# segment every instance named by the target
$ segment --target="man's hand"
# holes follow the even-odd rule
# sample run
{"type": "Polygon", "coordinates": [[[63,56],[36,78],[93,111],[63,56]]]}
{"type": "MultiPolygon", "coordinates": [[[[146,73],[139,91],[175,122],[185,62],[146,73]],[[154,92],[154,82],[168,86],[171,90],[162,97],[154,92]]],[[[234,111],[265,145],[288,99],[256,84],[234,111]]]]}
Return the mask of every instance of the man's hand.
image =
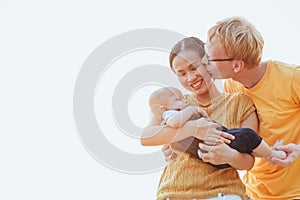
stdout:
{"type": "Polygon", "coordinates": [[[278,146],[275,146],[276,151],[277,150],[281,150],[285,152],[286,152],[287,155],[285,159],[281,159],[274,157],[270,160],[273,162],[271,163],[275,165],[288,166],[298,159],[300,156],[300,147],[299,143],[298,145],[291,143],[290,144],[278,146]]]}
{"type": "Polygon", "coordinates": [[[167,145],[163,145],[162,151],[165,157],[165,161],[168,162],[171,160],[172,160],[176,159],[178,155],[174,152],[173,152],[171,147],[168,143],[167,145]]]}

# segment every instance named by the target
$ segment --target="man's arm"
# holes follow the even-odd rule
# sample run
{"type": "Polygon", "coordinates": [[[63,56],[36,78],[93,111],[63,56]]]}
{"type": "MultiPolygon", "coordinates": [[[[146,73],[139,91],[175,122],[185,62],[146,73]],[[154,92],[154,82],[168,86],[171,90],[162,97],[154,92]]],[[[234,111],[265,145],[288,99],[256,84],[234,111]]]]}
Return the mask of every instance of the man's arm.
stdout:
{"type": "MultiPolygon", "coordinates": [[[[275,146],[276,151],[277,150],[281,150],[286,152],[287,156],[285,159],[272,158],[271,161],[273,162],[272,164],[284,166],[288,166],[298,159],[299,159],[300,155],[300,144],[288,143],[290,144],[275,146]]],[[[292,94],[292,101],[297,105],[300,107],[300,66],[299,66],[295,68],[295,73],[292,80],[292,86],[291,84],[292,94]]]]}

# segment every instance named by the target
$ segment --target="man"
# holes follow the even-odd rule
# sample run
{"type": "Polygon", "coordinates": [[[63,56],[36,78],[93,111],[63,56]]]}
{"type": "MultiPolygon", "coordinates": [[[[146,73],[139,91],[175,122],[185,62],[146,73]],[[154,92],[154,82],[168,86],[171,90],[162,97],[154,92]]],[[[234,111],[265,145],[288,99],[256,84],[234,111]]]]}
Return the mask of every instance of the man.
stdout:
{"type": "MultiPolygon", "coordinates": [[[[246,173],[244,180],[247,187],[247,195],[253,199],[300,199],[300,179],[298,175],[300,168],[300,78],[300,67],[275,61],[261,62],[262,51],[264,43],[262,36],[253,25],[243,18],[237,17],[232,17],[220,21],[208,31],[208,40],[206,46],[206,55],[202,61],[209,73],[216,79],[232,78],[225,81],[224,88],[226,92],[241,92],[249,96],[255,104],[259,120],[259,134],[269,145],[273,145],[277,140],[283,140],[286,145],[282,145],[276,148],[286,151],[287,155],[286,159],[282,160],[273,158],[273,165],[268,164],[264,159],[256,158],[254,167],[246,173]]],[[[199,147],[212,151],[207,154],[202,153],[199,155],[205,161],[218,163],[218,160],[214,157],[218,150],[217,148],[212,149],[202,143],[199,147]]]]}

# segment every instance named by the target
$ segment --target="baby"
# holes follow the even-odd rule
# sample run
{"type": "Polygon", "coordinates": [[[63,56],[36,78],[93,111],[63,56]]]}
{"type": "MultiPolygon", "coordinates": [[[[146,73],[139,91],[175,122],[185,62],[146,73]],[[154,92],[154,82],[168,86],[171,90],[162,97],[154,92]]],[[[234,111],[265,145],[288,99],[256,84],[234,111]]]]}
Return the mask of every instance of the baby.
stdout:
{"type": "MultiPolygon", "coordinates": [[[[172,87],[164,87],[153,92],[149,99],[149,105],[153,114],[158,119],[160,119],[162,125],[168,126],[174,128],[180,127],[189,120],[194,120],[203,117],[209,118],[206,112],[200,108],[196,106],[190,106],[179,89],[172,87]]],[[[286,153],[283,151],[279,151],[272,148],[264,141],[262,139],[256,132],[249,128],[238,128],[228,129],[222,126],[219,130],[235,135],[235,140],[231,141],[228,145],[232,148],[242,153],[248,153],[258,157],[262,157],[269,161],[270,161],[272,157],[276,157],[282,159],[286,157],[286,153]]],[[[187,151],[194,156],[198,158],[198,144],[202,141],[194,137],[190,137],[172,144],[172,147],[179,150],[183,151],[187,151]]],[[[221,168],[226,168],[231,166],[227,164],[223,164],[221,165],[215,165],[216,167],[221,168]]]]}

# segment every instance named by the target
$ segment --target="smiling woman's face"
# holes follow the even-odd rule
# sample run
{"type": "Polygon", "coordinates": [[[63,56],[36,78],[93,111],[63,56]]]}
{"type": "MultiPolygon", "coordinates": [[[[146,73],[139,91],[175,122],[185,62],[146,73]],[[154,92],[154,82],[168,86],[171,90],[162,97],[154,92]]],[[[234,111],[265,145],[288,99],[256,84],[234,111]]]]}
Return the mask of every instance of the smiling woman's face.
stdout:
{"type": "Polygon", "coordinates": [[[209,88],[213,83],[214,85],[213,80],[205,68],[201,63],[201,58],[196,52],[188,50],[180,52],[174,59],[172,65],[175,72],[179,80],[183,87],[192,92],[197,96],[208,95],[209,95],[209,88]]]}

